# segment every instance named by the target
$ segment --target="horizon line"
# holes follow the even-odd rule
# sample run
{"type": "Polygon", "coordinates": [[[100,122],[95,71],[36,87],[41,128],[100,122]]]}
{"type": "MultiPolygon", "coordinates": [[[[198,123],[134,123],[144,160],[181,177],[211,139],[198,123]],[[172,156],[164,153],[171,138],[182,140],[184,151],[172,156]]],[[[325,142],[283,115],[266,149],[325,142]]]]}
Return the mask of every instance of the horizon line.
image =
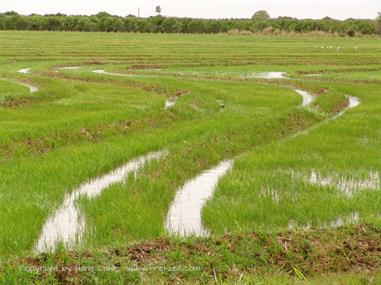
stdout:
{"type": "MultiPolygon", "coordinates": [[[[243,18],[235,17],[228,18],[224,17],[219,18],[211,17],[210,18],[204,17],[178,16],[155,15],[143,16],[138,16],[132,13],[124,16],[120,15],[112,14],[106,11],[100,11],[95,14],[68,14],[60,12],[52,13],[47,13],[43,14],[35,13],[25,14],[18,12],[14,10],[8,10],[10,11],[0,12],[0,16],[2,14],[10,13],[14,12],[21,16],[31,16],[35,15],[40,16],[63,16],[61,17],[68,16],[95,16],[100,13],[106,13],[114,17],[123,17],[121,18],[131,17],[142,18],[142,19],[160,16],[170,18],[187,18],[191,19],[212,20],[249,20],[252,18],[242,17],[243,18]]],[[[270,19],[286,18],[290,18],[300,20],[322,20],[328,18],[334,20],[342,21],[351,20],[375,20],[381,12],[376,12],[375,18],[354,18],[352,17],[340,19],[327,16],[320,18],[302,18],[284,15],[275,17],[270,17],[270,19]]]]}

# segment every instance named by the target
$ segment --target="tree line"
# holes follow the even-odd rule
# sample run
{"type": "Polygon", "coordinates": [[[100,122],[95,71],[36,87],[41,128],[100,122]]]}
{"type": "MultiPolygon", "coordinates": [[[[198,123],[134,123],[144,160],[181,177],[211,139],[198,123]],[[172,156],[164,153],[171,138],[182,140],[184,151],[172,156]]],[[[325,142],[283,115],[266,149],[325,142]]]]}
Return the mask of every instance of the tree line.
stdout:
{"type": "Polygon", "coordinates": [[[124,17],[111,15],[105,12],[89,16],[71,16],[62,14],[44,15],[31,14],[31,15],[21,15],[15,12],[0,13],[0,30],[22,30],[45,31],[72,31],[95,32],[130,32],[153,33],[192,33],[207,34],[226,33],[230,31],[246,31],[254,33],[275,31],[300,33],[315,32],[335,33],[342,35],[355,36],[356,34],[369,35],[381,33],[381,15],[376,20],[362,19],[357,19],[337,20],[327,17],[319,20],[311,19],[299,19],[287,17],[270,18],[266,11],[259,11],[250,19],[206,19],[188,18],[166,17],[159,15],[147,18],[136,17],[132,15],[124,17]]]}

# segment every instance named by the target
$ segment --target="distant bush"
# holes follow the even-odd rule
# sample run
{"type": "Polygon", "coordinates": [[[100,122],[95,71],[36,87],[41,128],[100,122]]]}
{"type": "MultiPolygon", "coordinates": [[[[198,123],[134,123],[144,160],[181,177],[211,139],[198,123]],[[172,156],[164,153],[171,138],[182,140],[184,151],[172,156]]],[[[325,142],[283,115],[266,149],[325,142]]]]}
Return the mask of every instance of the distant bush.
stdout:
{"type": "Polygon", "coordinates": [[[321,36],[319,37],[323,36],[332,35],[337,35],[335,34],[329,33],[321,31],[312,31],[307,33],[309,34],[307,35],[316,36],[321,36]]]}
{"type": "Polygon", "coordinates": [[[266,35],[269,35],[274,33],[274,31],[273,27],[269,26],[271,27],[266,27],[268,28],[263,29],[262,33],[266,35]]]}
{"type": "Polygon", "coordinates": [[[356,31],[354,29],[350,29],[346,32],[347,36],[352,37],[354,37],[356,35],[356,31]]]}
{"type": "Polygon", "coordinates": [[[226,33],[229,35],[252,35],[253,33],[249,31],[245,30],[231,29],[233,30],[230,30],[226,33]]]}
{"type": "Polygon", "coordinates": [[[344,21],[335,20],[327,17],[320,20],[307,19],[301,20],[289,17],[279,17],[275,19],[270,17],[266,11],[259,11],[254,14],[253,19],[205,19],[185,18],[165,17],[160,15],[147,18],[141,18],[130,15],[125,17],[114,16],[104,12],[89,16],[69,16],[61,14],[49,15],[39,15],[33,14],[28,16],[20,15],[15,12],[0,13],[0,30],[76,31],[95,32],[131,32],[154,33],[195,33],[206,34],[227,33],[244,34],[253,33],[272,34],[276,35],[281,34],[288,34],[315,33],[349,35],[371,35],[381,31],[380,16],[377,21],[367,20],[348,19],[344,21]]]}

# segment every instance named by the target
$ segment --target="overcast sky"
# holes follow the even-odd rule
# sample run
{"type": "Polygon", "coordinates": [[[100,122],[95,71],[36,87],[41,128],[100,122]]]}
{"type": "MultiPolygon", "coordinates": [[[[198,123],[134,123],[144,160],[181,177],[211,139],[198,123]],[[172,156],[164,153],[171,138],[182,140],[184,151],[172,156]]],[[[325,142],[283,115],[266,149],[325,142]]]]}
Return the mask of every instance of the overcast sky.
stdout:
{"type": "Polygon", "coordinates": [[[0,0],[0,12],[13,10],[22,14],[39,13],[37,14],[54,13],[77,14],[95,14],[100,11],[104,11],[123,16],[130,14],[137,14],[140,7],[140,15],[144,17],[155,14],[155,6],[161,5],[163,10],[162,14],[168,16],[210,18],[244,18],[251,17],[255,11],[264,9],[268,11],[272,17],[283,16],[290,16],[300,18],[321,18],[327,16],[340,19],[351,18],[369,18],[374,19],[379,11],[381,11],[381,0],[272,0],[160,0],[102,0],[0,0]]]}

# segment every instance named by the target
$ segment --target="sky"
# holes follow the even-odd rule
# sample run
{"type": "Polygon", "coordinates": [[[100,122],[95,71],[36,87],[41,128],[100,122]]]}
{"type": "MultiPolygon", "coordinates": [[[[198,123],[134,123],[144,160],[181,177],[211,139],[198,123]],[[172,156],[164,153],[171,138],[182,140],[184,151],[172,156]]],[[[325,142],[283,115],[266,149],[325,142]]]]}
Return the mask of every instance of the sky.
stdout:
{"type": "Polygon", "coordinates": [[[42,14],[60,13],[67,14],[95,14],[101,11],[105,11],[111,14],[116,15],[125,16],[131,14],[137,15],[140,7],[140,16],[145,17],[150,16],[155,14],[155,6],[160,5],[163,9],[162,15],[169,16],[185,17],[208,18],[249,18],[258,10],[267,10],[272,17],[285,16],[289,16],[299,18],[322,18],[326,16],[338,19],[355,18],[368,18],[373,19],[377,16],[377,12],[381,10],[381,0],[267,0],[154,0],[109,0],[105,1],[99,0],[0,0],[0,12],[9,11],[15,11],[21,14],[29,14],[33,13],[42,14]]]}

